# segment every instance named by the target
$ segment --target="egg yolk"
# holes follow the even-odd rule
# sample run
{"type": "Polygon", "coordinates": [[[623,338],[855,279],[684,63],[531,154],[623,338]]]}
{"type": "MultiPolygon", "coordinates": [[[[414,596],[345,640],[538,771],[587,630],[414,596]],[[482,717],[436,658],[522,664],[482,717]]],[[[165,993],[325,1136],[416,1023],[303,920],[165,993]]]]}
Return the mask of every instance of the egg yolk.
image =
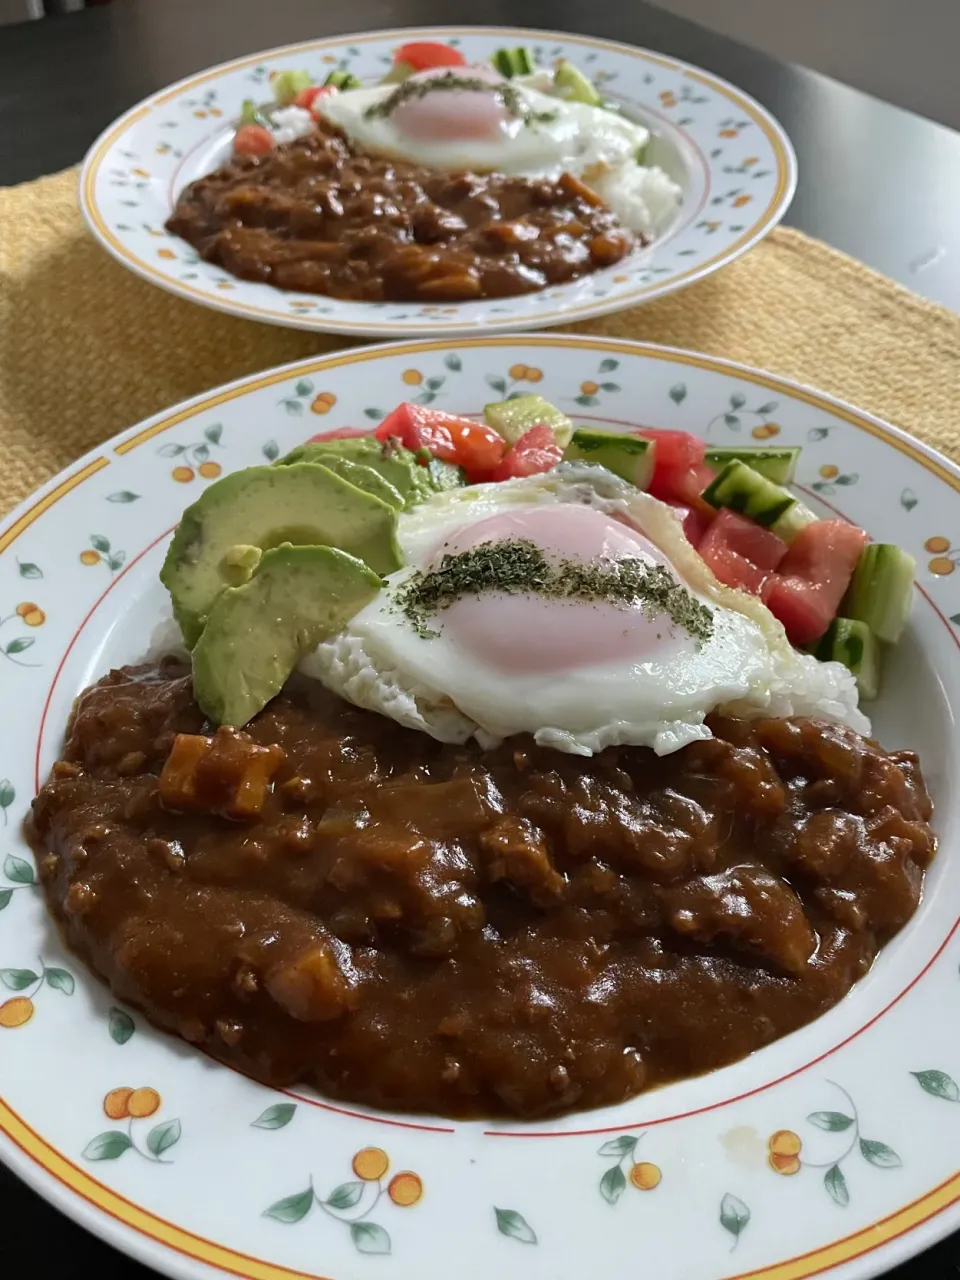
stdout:
{"type": "MultiPolygon", "coordinates": [[[[455,68],[456,76],[461,79],[489,83],[491,89],[450,89],[430,91],[427,87],[421,96],[412,97],[395,108],[391,114],[391,120],[399,134],[419,142],[444,142],[464,140],[495,140],[518,129],[519,122],[514,120],[495,91],[503,78],[490,70],[480,67],[455,68]]],[[[410,82],[428,85],[430,79],[450,76],[454,70],[446,66],[412,77],[410,82]]]]}
{"type": "MultiPolygon", "coordinates": [[[[680,652],[693,652],[696,642],[664,613],[648,618],[640,604],[613,604],[595,600],[550,598],[532,593],[488,592],[460,597],[433,620],[445,638],[487,665],[506,674],[570,670],[587,665],[659,661],[680,652]]],[[[449,536],[433,556],[431,567],[436,567],[443,555],[460,553],[483,543],[524,540],[537,544],[549,561],[574,560],[601,567],[626,558],[665,566],[677,576],[662,552],[639,531],[592,507],[558,504],[498,514],[464,527],[449,536]]]]}

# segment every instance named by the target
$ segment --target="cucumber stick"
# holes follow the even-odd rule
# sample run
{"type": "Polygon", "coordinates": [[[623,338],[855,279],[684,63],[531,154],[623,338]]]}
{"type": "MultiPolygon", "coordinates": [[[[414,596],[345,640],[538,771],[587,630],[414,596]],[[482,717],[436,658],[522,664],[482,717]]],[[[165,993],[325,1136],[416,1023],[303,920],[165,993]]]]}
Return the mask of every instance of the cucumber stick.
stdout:
{"type": "Polygon", "coordinates": [[[648,487],[654,470],[656,451],[655,442],[640,437],[602,430],[579,429],[574,432],[564,454],[564,461],[582,461],[600,465],[643,490],[648,487]]]}
{"type": "Polygon", "coordinates": [[[871,542],[863,551],[853,574],[842,608],[846,616],[865,623],[880,640],[893,644],[898,642],[904,629],[910,610],[916,562],[910,554],[896,545],[871,542]]]}
{"type": "Polygon", "coordinates": [[[535,69],[534,60],[529,50],[525,47],[519,47],[512,49],[499,49],[492,56],[491,61],[493,65],[501,74],[507,78],[532,74],[535,69]]]}
{"type": "Polygon", "coordinates": [[[837,616],[816,648],[816,658],[825,661],[838,661],[848,668],[855,677],[861,699],[871,700],[877,697],[880,684],[882,653],[880,642],[865,622],[847,617],[837,616]]]}
{"type": "Polygon", "coordinates": [[[730,461],[741,460],[767,479],[777,484],[786,485],[793,481],[797,463],[801,450],[799,446],[773,448],[760,446],[755,447],[731,445],[708,448],[704,462],[719,473],[730,461]]]}
{"type": "Polygon", "coordinates": [[[570,62],[564,59],[558,63],[554,76],[554,83],[558,95],[572,101],[576,101],[596,106],[602,105],[602,98],[592,81],[570,62]]]}
{"type": "Polygon", "coordinates": [[[816,519],[815,515],[784,488],[768,479],[737,457],[727,463],[711,484],[703,491],[702,498],[711,505],[718,508],[726,507],[745,515],[773,531],[788,542],[807,524],[816,519]]]}

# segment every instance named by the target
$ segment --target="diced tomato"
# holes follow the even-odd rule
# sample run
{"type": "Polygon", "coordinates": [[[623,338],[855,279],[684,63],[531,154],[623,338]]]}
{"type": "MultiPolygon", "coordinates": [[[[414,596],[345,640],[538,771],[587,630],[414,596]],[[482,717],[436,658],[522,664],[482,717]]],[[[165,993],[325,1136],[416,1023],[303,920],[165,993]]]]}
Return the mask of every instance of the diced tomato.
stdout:
{"type": "Polygon", "coordinates": [[[706,442],[690,433],[677,430],[646,428],[641,428],[632,433],[641,437],[655,441],[657,445],[656,461],[658,469],[662,467],[668,471],[682,470],[703,462],[706,449],[706,442]]]}
{"type": "Polygon", "coordinates": [[[710,526],[711,517],[702,510],[681,503],[670,501],[669,505],[675,510],[682,523],[684,532],[688,540],[694,548],[698,547],[702,538],[710,526]]]}
{"type": "Polygon", "coordinates": [[[666,502],[675,502],[692,507],[707,514],[712,514],[713,510],[702,498],[702,492],[710,483],[714,477],[713,471],[703,463],[697,463],[672,469],[663,467],[658,456],[657,463],[648,490],[654,497],[666,502]]]}
{"type": "Polygon", "coordinates": [[[861,528],[840,519],[816,520],[807,525],[796,535],[779,567],[780,572],[786,576],[795,575],[828,590],[836,608],[840,602],[868,538],[861,528]]]}
{"type": "Polygon", "coordinates": [[[426,450],[432,457],[459,465],[471,476],[492,471],[500,461],[507,447],[504,438],[485,424],[426,407],[404,402],[385,418],[375,432],[378,439],[396,437],[408,448],[415,452],[426,450]]]}
{"type": "Polygon", "coordinates": [[[783,624],[789,638],[794,645],[808,645],[823,635],[836,614],[860,555],[868,540],[863,530],[842,520],[815,521],[802,529],[788,548],[766,596],[766,602],[771,611],[783,624]]]}
{"type": "Polygon", "coordinates": [[[405,63],[417,72],[445,66],[461,66],[466,64],[466,57],[453,47],[441,42],[422,41],[405,44],[394,52],[394,63],[405,63]]]}
{"type": "Polygon", "coordinates": [[[270,130],[260,125],[254,124],[241,125],[234,135],[233,144],[234,153],[238,155],[263,156],[269,154],[275,147],[275,140],[270,130]]]}
{"type": "Polygon", "coordinates": [[[715,545],[705,545],[710,537],[709,532],[698,548],[699,553],[719,581],[730,587],[742,590],[759,597],[764,596],[764,590],[772,575],[770,571],[758,568],[743,556],[721,541],[715,545]]]}
{"type": "Polygon", "coordinates": [[[748,561],[756,568],[771,571],[778,567],[788,551],[786,542],[751,519],[729,509],[723,509],[715,517],[700,547],[701,555],[708,549],[726,546],[748,561]]]}
{"type": "Polygon", "coordinates": [[[336,94],[338,91],[335,85],[313,85],[299,91],[293,99],[293,105],[305,109],[310,110],[318,99],[336,94]]]}
{"type": "Polygon", "coordinates": [[[773,573],[787,551],[787,546],[784,541],[752,520],[728,509],[723,509],[716,515],[698,547],[699,554],[712,570],[717,578],[726,585],[763,597],[773,573]]]}
{"type": "Polygon", "coordinates": [[[318,433],[310,437],[305,443],[310,443],[334,440],[367,437],[373,437],[375,434],[373,429],[344,427],[339,429],[318,433]]]}
{"type": "Polygon", "coordinates": [[[765,595],[765,602],[772,613],[783,625],[790,641],[798,647],[807,645],[820,638],[828,628],[832,615],[824,606],[817,588],[798,577],[787,578],[774,573],[769,583],[765,595]]]}
{"type": "Polygon", "coordinates": [[[552,429],[547,424],[537,424],[520,436],[487,478],[492,481],[499,481],[538,474],[549,470],[561,460],[563,451],[558,445],[552,429]]]}

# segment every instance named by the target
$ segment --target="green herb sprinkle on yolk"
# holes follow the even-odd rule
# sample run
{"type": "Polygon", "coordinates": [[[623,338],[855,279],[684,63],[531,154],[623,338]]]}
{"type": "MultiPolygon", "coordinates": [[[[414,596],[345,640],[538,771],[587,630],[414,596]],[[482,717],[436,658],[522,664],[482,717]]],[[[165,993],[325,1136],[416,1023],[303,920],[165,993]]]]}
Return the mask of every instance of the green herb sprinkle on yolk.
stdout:
{"type": "Polygon", "coordinates": [[[701,644],[713,633],[713,613],[687,590],[665,566],[630,557],[606,564],[594,565],[566,559],[551,564],[538,546],[526,539],[485,543],[460,553],[444,555],[437,568],[426,571],[417,570],[397,592],[394,603],[424,639],[436,636],[427,621],[462,597],[500,591],[508,594],[533,593],[551,599],[598,601],[615,605],[640,607],[648,621],[664,614],[701,644]]]}

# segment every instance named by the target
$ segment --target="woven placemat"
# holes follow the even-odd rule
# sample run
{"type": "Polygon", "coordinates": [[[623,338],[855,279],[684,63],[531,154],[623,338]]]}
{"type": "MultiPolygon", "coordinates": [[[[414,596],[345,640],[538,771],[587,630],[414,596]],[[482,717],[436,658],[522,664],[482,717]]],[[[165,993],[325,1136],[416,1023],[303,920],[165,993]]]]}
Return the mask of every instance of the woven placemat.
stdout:
{"type": "MultiPolygon", "coordinates": [[[[235,319],[172,297],[126,272],[92,241],[83,224],[76,203],[75,169],[0,193],[0,513],[98,442],[175,402],[242,375],[342,345],[345,341],[235,319]]],[[[649,305],[570,327],[576,331],[655,341],[743,361],[824,389],[875,413],[960,460],[960,316],[922,300],[860,264],[793,230],[778,230],[743,258],[704,281],[649,305]]]]}

